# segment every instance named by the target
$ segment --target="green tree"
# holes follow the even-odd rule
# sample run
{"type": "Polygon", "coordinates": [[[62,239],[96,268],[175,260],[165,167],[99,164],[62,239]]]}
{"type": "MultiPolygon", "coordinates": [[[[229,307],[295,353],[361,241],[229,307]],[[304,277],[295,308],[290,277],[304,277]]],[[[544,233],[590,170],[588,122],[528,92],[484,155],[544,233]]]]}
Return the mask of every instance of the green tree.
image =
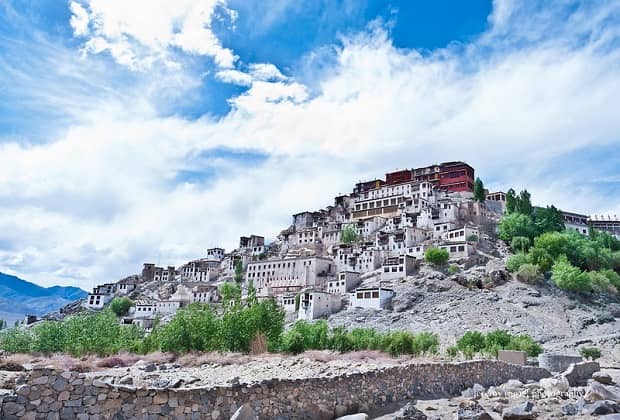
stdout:
{"type": "Polygon", "coordinates": [[[522,265],[526,264],[531,263],[531,259],[529,255],[525,253],[520,252],[516,254],[509,257],[506,264],[507,270],[514,273],[518,271],[522,265]]]}
{"type": "Polygon", "coordinates": [[[562,255],[557,259],[552,268],[552,279],[559,288],[575,292],[582,292],[591,291],[592,287],[590,279],[588,276],[583,274],[580,269],[572,265],[569,261],[566,256],[562,255]]]}
{"type": "Polygon", "coordinates": [[[47,354],[62,352],[65,350],[66,344],[66,340],[65,333],[62,322],[52,321],[44,321],[33,328],[34,335],[32,351],[47,354]]]}
{"type": "Polygon", "coordinates": [[[436,265],[443,265],[448,261],[449,257],[449,253],[446,249],[430,247],[425,252],[425,260],[430,263],[436,265]]]}
{"type": "Polygon", "coordinates": [[[229,282],[224,282],[219,288],[220,296],[221,294],[224,307],[227,308],[231,305],[231,302],[236,305],[240,303],[241,295],[241,289],[239,285],[235,283],[229,282]]]}
{"type": "Polygon", "coordinates": [[[486,200],[486,195],[484,185],[481,179],[477,177],[474,184],[474,200],[482,203],[486,200]]]}
{"type": "Polygon", "coordinates": [[[359,236],[356,231],[355,226],[354,224],[347,224],[342,228],[341,233],[341,242],[347,244],[351,244],[356,242],[359,240],[359,236]]]}
{"type": "Polygon", "coordinates": [[[499,237],[504,241],[510,243],[514,237],[520,236],[522,237],[533,238],[536,232],[535,227],[530,217],[524,214],[514,212],[504,216],[500,222],[498,227],[499,231],[499,237]]]}
{"type": "Polygon", "coordinates": [[[552,205],[545,208],[539,207],[534,208],[532,215],[533,222],[536,227],[537,234],[541,234],[547,232],[561,232],[565,230],[565,226],[562,212],[554,206],[552,205]]]}
{"type": "Polygon", "coordinates": [[[241,260],[239,260],[235,262],[234,269],[234,279],[236,283],[241,283],[243,280],[243,264],[241,260]]]}
{"type": "Polygon", "coordinates": [[[251,306],[257,304],[258,302],[256,294],[256,290],[251,279],[248,281],[247,296],[247,302],[248,306],[251,306]]]}
{"type": "Polygon", "coordinates": [[[531,202],[531,194],[526,190],[522,190],[517,198],[516,203],[516,212],[529,216],[533,215],[532,214],[533,208],[531,202]]]}
{"type": "Polygon", "coordinates": [[[110,304],[110,308],[113,313],[118,317],[125,316],[133,305],[133,301],[127,297],[117,298],[114,298],[110,304]]]}
{"type": "Polygon", "coordinates": [[[579,352],[582,357],[586,359],[592,360],[596,360],[600,358],[602,354],[600,350],[598,348],[594,347],[583,347],[579,349],[579,352]]]}
{"type": "Polygon", "coordinates": [[[468,349],[476,353],[482,351],[485,347],[485,336],[478,331],[467,331],[462,337],[457,340],[457,348],[464,353],[465,353],[468,349]]]}
{"type": "Polygon", "coordinates": [[[28,330],[17,327],[14,327],[9,329],[5,330],[0,333],[0,348],[8,353],[28,353],[32,351],[33,338],[32,333],[28,330]]]}
{"type": "Polygon", "coordinates": [[[516,194],[514,189],[511,188],[507,191],[506,196],[506,210],[507,214],[510,214],[516,212],[517,208],[516,199],[516,194]]]}
{"type": "Polygon", "coordinates": [[[524,253],[527,252],[530,246],[531,242],[529,238],[524,236],[514,236],[511,241],[511,246],[512,250],[516,252],[520,252],[524,253]]]}
{"type": "Polygon", "coordinates": [[[7,324],[5,320],[1,320],[0,318],[0,330],[2,330],[6,328],[7,326],[7,324]]]}

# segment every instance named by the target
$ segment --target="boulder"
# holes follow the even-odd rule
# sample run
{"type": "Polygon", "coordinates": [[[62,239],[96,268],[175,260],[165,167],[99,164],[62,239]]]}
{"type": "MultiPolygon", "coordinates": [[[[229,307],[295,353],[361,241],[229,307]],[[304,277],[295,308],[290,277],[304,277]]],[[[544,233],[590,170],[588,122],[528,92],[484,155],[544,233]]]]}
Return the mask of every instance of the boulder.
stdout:
{"type": "Polygon", "coordinates": [[[494,260],[489,260],[485,267],[485,274],[491,279],[493,284],[497,285],[505,283],[510,277],[509,273],[507,271],[505,263],[499,259],[492,259],[494,260]]]}
{"type": "Polygon", "coordinates": [[[414,402],[410,402],[403,407],[399,413],[395,415],[394,420],[427,420],[427,416],[423,412],[416,408],[414,402]]]}
{"type": "Polygon", "coordinates": [[[593,375],[600,370],[600,366],[598,362],[588,361],[589,362],[584,362],[572,364],[561,375],[568,380],[569,385],[573,387],[576,386],[586,385],[588,381],[593,375]]]}
{"type": "Polygon", "coordinates": [[[529,401],[520,404],[506,409],[502,413],[502,418],[505,420],[531,420],[535,419],[538,415],[534,408],[534,404],[529,401]]]}
{"type": "Polygon", "coordinates": [[[485,410],[477,401],[470,400],[468,401],[464,401],[459,404],[459,408],[457,412],[456,419],[459,420],[492,420],[492,418],[485,410]]]}
{"type": "Polygon", "coordinates": [[[608,400],[613,402],[620,403],[620,388],[613,386],[605,385],[601,383],[596,381],[592,381],[589,386],[586,392],[585,399],[588,402],[592,402],[602,400],[608,400]]]}
{"type": "Polygon", "coordinates": [[[230,419],[231,420],[256,420],[259,418],[258,417],[250,405],[251,404],[245,404],[238,408],[237,410],[230,419]]]}
{"type": "Polygon", "coordinates": [[[568,380],[563,376],[558,376],[560,377],[544,378],[539,381],[540,386],[543,388],[548,395],[555,395],[567,392],[570,387],[568,380]]]}
{"type": "Polygon", "coordinates": [[[583,407],[582,413],[589,415],[603,415],[607,414],[620,413],[620,404],[610,401],[605,400],[602,400],[587,404],[583,407]]]}
{"type": "Polygon", "coordinates": [[[609,374],[602,372],[598,371],[600,372],[595,372],[592,376],[593,380],[605,385],[613,385],[614,383],[612,378],[609,374]]]}
{"type": "Polygon", "coordinates": [[[478,399],[482,396],[480,395],[485,392],[485,388],[482,385],[478,384],[474,384],[474,386],[466,389],[462,391],[461,396],[472,399],[478,399]]]}

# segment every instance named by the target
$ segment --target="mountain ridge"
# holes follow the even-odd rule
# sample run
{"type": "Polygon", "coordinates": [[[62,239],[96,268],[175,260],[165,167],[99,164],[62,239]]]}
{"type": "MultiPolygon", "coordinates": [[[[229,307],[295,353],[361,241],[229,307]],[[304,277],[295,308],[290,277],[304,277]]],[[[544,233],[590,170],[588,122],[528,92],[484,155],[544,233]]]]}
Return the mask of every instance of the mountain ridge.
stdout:
{"type": "Polygon", "coordinates": [[[87,292],[77,287],[69,286],[59,286],[43,287],[15,276],[0,272],[0,318],[6,320],[9,325],[22,318],[26,315],[36,315],[40,316],[57,310],[67,304],[87,296],[87,292]]]}

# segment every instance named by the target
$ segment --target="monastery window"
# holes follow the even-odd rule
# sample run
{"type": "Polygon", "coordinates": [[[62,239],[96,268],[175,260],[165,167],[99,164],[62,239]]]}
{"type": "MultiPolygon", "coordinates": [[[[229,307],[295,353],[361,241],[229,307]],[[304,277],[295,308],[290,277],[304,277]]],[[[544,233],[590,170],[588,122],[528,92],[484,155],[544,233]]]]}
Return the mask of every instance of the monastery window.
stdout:
{"type": "Polygon", "coordinates": [[[465,247],[463,246],[459,246],[458,249],[460,251],[464,251],[465,249],[465,247]]]}
{"type": "Polygon", "coordinates": [[[370,299],[371,297],[371,292],[364,292],[364,299],[370,299]]]}
{"type": "Polygon", "coordinates": [[[450,246],[450,252],[455,252],[457,251],[457,247],[456,246],[452,246],[451,248],[450,246]]]}
{"type": "Polygon", "coordinates": [[[379,298],[379,292],[377,291],[373,291],[372,294],[372,298],[379,298]]]}

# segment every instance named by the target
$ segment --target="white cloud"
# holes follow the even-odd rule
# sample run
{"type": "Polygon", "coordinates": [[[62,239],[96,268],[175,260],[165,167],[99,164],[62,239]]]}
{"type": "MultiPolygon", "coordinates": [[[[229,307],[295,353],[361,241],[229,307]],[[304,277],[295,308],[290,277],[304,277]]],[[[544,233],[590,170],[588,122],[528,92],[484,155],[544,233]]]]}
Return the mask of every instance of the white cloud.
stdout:
{"type": "Polygon", "coordinates": [[[88,27],[89,23],[89,17],[87,12],[80,4],[75,2],[70,2],[70,9],[72,13],[70,20],[70,24],[73,29],[76,36],[86,36],[89,31],[88,27]]]}
{"type": "Polygon", "coordinates": [[[235,13],[227,8],[225,0],[179,0],[175,1],[159,0],[126,1],[122,0],[83,0],[82,5],[76,1],[71,2],[71,24],[77,37],[86,37],[84,48],[85,52],[95,54],[108,51],[118,63],[135,70],[149,69],[154,63],[163,63],[169,65],[175,62],[173,49],[177,48],[186,53],[211,57],[220,68],[231,68],[237,58],[231,50],[224,47],[212,30],[212,22],[223,13],[234,23],[235,13]],[[91,26],[91,35],[87,30],[91,26]]]}
{"type": "MultiPolygon", "coordinates": [[[[620,108],[620,55],[617,48],[598,48],[603,38],[608,46],[615,30],[602,28],[595,37],[584,40],[581,35],[590,24],[586,14],[605,15],[601,9],[587,9],[579,19],[554,20],[559,29],[526,48],[516,48],[509,31],[499,34],[493,30],[464,48],[440,50],[428,56],[393,46],[387,33],[379,27],[345,39],[335,50],[334,64],[315,82],[312,96],[305,86],[269,66],[248,66],[247,72],[231,71],[217,73],[221,79],[250,87],[232,101],[233,110],[221,119],[184,120],[180,117],[160,117],[147,106],[135,109],[124,102],[91,111],[63,135],[45,145],[0,144],[0,202],[7,203],[0,207],[0,243],[12,244],[0,253],[0,265],[28,278],[46,283],[71,282],[84,287],[139,271],[144,260],[174,265],[203,254],[208,246],[235,247],[238,236],[255,232],[272,238],[289,223],[290,213],[330,205],[333,195],[348,192],[359,179],[375,177],[394,169],[459,159],[468,160],[493,188],[528,187],[539,204],[553,203],[579,211],[620,210],[620,199],[600,196],[596,185],[584,182],[597,167],[573,158],[580,151],[619,146],[620,123],[615,112],[620,108]],[[258,152],[267,156],[264,162],[252,163],[216,156],[220,149],[258,152]],[[216,176],[201,182],[183,180],[182,173],[208,171],[217,168],[216,176]],[[555,167],[573,165],[584,171],[564,171],[561,182],[552,175],[555,167]]],[[[513,11],[500,21],[504,27],[518,26],[522,15],[513,11]]],[[[151,35],[141,35],[144,45],[160,43],[151,35]]],[[[555,17],[553,9],[543,12],[555,17]]]]}

